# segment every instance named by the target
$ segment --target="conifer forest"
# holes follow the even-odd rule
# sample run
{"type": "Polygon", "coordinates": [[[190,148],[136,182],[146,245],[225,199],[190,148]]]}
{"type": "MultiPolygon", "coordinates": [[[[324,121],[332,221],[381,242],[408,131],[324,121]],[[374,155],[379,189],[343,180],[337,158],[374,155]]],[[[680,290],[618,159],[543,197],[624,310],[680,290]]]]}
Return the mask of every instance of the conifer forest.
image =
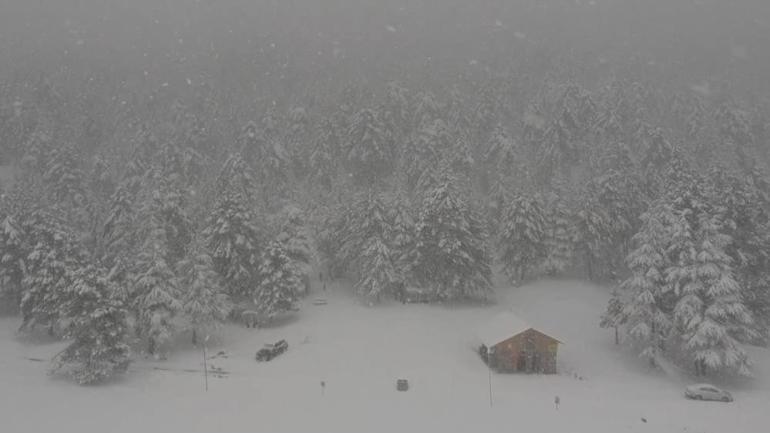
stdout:
{"type": "Polygon", "coordinates": [[[329,285],[345,287],[366,309],[407,309],[406,297],[415,291],[437,308],[496,304],[499,294],[542,279],[580,281],[598,286],[608,294],[592,329],[653,368],[669,363],[696,377],[754,376],[751,347],[768,347],[770,328],[770,5],[762,2],[586,0],[458,1],[149,1],[3,1],[0,14],[0,311],[13,319],[17,339],[50,339],[67,343],[51,359],[47,370],[82,385],[108,382],[142,358],[163,359],[186,345],[199,345],[249,321],[257,329],[288,313],[302,323],[304,305],[329,285]]]}

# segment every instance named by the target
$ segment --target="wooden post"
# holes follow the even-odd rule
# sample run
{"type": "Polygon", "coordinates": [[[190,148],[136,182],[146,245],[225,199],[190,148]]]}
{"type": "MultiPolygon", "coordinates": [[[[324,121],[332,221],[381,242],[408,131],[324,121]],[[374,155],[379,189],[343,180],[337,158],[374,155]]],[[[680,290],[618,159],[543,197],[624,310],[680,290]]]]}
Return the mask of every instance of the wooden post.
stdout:
{"type": "Polygon", "coordinates": [[[490,356],[491,348],[487,348],[486,359],[487,357],[488,375],[489,400],[490,406],[491,408],[493,405],[492,387],[491,376],[492,378],[491,373],[490,356]]]}
{"type": "Polygon", "coordinates": [[[207,362],[206,343],[210,336],[206,336],[202,345],[203,351],[204,376],[205,391],[207,392],[208,390],[207,366],[207,362]]]}

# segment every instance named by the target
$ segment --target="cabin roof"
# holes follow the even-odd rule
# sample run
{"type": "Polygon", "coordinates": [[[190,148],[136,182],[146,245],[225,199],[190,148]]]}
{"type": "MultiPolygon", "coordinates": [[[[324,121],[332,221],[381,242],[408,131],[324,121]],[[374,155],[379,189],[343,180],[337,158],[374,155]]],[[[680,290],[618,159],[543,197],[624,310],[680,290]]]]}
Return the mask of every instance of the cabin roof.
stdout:
{"type": "Polygon", "coordinates": [[[537,328],[510,311],[506,311],[495,315],[492,319],[481,326],[478,330],[478,336],[483,344],[488,347],[492,347],[504,341],[522,333],[530,329],[534,329],[543,334],[561,343],[562,342],[537,328]]]}

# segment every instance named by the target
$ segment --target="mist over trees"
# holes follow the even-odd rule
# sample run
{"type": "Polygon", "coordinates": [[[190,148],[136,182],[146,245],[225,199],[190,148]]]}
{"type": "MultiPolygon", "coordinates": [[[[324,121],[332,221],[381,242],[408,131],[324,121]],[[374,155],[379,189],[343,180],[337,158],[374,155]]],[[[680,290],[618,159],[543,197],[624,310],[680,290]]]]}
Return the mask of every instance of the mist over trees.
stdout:
{"type": "Polygon", "coordinates": [[[53,363],[81,383],[99,382],[127,368],[131,351],[162,357],[175,337],[189,332],[193,344],[242,311],[251,311],[265,320],[294,309],[316,272],[348,281],[367,304],[402,298],[409,287],[421,287],[437,302],[493,301],[493,275],[499,273],[513,285],[543,277],[581,278],[615,288],[601,326],[618,328],[620,337],[653,363],[667,358],[695,371],[750,374],[746,344],[766,344],[770,335],[770,257],[768,175],[770,127],[770,60],[758,54],[770,44],[770,11],[765,3],[748,1],[739,9],[718,1],[523,1],[519,2],[401,1],[131,1],[44,1],[0,5],[0,165],[13,176],[3,176],[0,209],[0,300],[3,311],[19,315],[22,333],[41,328],[72,343],[53,363]]]}

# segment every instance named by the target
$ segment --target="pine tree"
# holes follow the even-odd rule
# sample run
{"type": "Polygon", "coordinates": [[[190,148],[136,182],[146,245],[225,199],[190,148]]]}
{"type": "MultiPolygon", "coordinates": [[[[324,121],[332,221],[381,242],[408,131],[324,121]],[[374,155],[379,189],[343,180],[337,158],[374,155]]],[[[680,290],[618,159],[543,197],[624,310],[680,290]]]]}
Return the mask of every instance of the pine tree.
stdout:
{"type": "MultiPolygon", "coordinates": [[[[603,257],[601,264],[607,274],[615,274],[621,270],[623,266],[619,259],[626,256],[630,247],[631,238],[638,228],[639,224],[637,216],[641,214],[644,208],[643,195],[633,178],[633,173],[622,173],[611,168],[606,174],[596,177],[588,183],[586,193],[589,201],[595,208],[595,215],[601,216],[601,220],[593,220],[597,223],[601,223],[603,257]]],[[[598,247],[595,252],[599,251],[598,247]]]]}
{"type": "Polygon", "coordinates": [[[337,178],[341,151],[340,149],[342,141],[341,134],[341,128],[337,123],[333,117],[323,119],[318,127],[318,131],[314,143],[314,147],[310,155],[309,162],[312,172],[310,178],[321,182],[329,190],[331,189],[333,180],[337,178]]]}
{"type": "Polygon", "coordinates": [[[354,178],[367,184],[372,184],[389,173],[392,168],[392,162],[395,158],[395,148],[392,137],[389,136],[377,112],[370,109],[362,109],[354,115],[347,133],[346,142],[347,142],[346,159],[354,176],[354,178]]]}
{"type": "Polygon", "coordinates": [[[600,327],[605,328],[613,328],[615,336],[614,341],[616,345],[620,344],[619,327],[625,324],[627,319],[624,313],[624,302],[621,298],[620,291],[616,289],[612,291],[612,296],[608,302],[608,303],[605,313],[601,316],[600,327]]]}
{"type": "Polygon", "coordinates": [[[572,232],[574,237],[573,242],[575,250],[576,256],[580,258],[585,266],[588,279],[592,281],[602,276],[602,267],[605,263],[606,255],[606,246],[609,238],[608,217],[602,208],[594,203],[585,201],[581,203],[574,216],[572,232]]]}
{"type": "Polygon", "coordinates": [[[421,91],[414,97],[414,108],[412,111],[414,116],[413,123],[413,127],[418,128],[424,125],[432,122],[440,117],[441,111],[441,106],[436,100],[435,95],[428,91],[421,91]]]}
{"type": "Polygon", "coordinates": [[[229,191],[237,193],[244,197],[250,197],[256,194],[258,190],[257,185],[257,180],[252,169],[239,153],[233,153],[228,156],[219,173],[216,180],[216,190],[217,194],[222,194],[229,191]]]}
{"type": "Polygon", "coordinates": [[[25,236],[15,216],[9,213],[4,215],[0,214],[1,219],[0,224],[0,310],[18,312],[21,303],[22,291],[22,282],[24,275],[27,247],[24,242],[25,236]]]}
{"type": "Polygon", "coordinates": [[[741,288],[734,278],[730,258],[724,251],[733,240],[721,232],[723,223],[720,216],[703,213],[699,217],[699,232],[694,240],[693,248],[681,256],[680,260],[666,270],[666,280],[678,297],[673,313],[674,319],[682,338],[685,355],[697,366],[696,371],[704,375],[707,368],[713,371],[732,370],[745,375],[750,375],[748,357],[740,342],[746,340],[753,335],[753,320],[741,297],[741,288]]]}
{"type": "Polygon", "coordinates": [[[99,383],[126,371],[130,361],[130,350],[126,343],[127,333],[125,300],[118,295],[119,292],[105,276],[105,272],[92,266],[88,266],[72,271],[71,282],[63,291],[62,315],[69,320],[63,336],[73,341],[53,359],[53,372],[65,372],[73,377],[76,382],[83,385],[99,383]]]}
{"type": "Polygon", "coordinates": [[[23,322],[20,329],[27,330],[37,324],[48,324],[49,334],[53,334],[55,325],[61,316],[62,294],[71,283],[69,276],[72,270],[78,268],[83,263],[83,256],[73,236],[64,224],[50,212],[43,209],[37,209],[23,223],[22,229],[28,238],[29,249],[25,261],[25,270],[22,282],[22,296],[20,304],[23,322]]]}
{"type": "Polygon", "coordinates": [[[171,182],[164,179],[161,183],[160,188],[153,192],[150,206],[151,218],[156,219],[165,232],[165,258],[169,266],[173,266],[184,257],[186,250],[192,239],[192,224],[187,214],[186,207],[186,198],[181,188],[177,187],[171,182]]]}
{"type": "Polygon", "coordinates": [[[47,163],[43,177],[52,198],[56,203],[77,208],[84,205],[86,200],[84,187],[85,175],[77,163],[78,159],[73,148],[65,145],[57,148],[52,151],[47,163]]]}
{"type": "Polygon", "coordinates": [[[311,238],[302,212],[297,206],[288,206],[283,213],[285,221],[281,229],[277,239],[284,247],[293,267],[295,268],[295,274],[300,277],[305,287],[305,293],[309,288],[309,279],[314,252],[311,238]]]}
{"type": "Polygon", "coordinates": [[[360,272],[361,276],[356,285],[356,290],[360,295],[370,299],[374,299],[378,301],[383,294],[391,292],[402,280],[399,276],[392,259],[393,255],[392,251],[382,238],[371,238],[366,241],[364,250],[359,261],[361,265],[360,272]]]}
{"type": "Polygon", "coordinates": [[[139,332],[147,338],[149,355],[157,355],[160,348],[173,336],[174,328],[173,319],[181,309],[181,296],[178,279],[166,259],[167,253],[165,230],[156,217],[152,222],[152,226],[134,266],[131,293],[132,306],[137,315],[139,332]]]}
{"type": "Polygon", "coordinates": [[[393,251],[393,260],[397,267],[401,269],[405,269],[407,258],[414,248],[415,242],[415,223],[406,198],[399,194],[394,197],[389,203],[390,211],[387,219],[391,222],[390,228],[390,232],[387,236],[393,251]]]}
{"type": "Polygon", "coordinates": [[[257,230],[240,194],[225,191],[220,197],[207,222],[203,234],[216,271],[222,278],[227,293],[234,298],[252,296],[258,282],[256,269],[259,265],[260,251],[260,244],[257,230]]]}
{"type": "Polygon", "coordinates": [[[501,175],[511,175],[516,169],[517,159],[519,155],[520,151],[516,142],[510,135],[507,130],[500,125],[497,125],[490,137],[486,152],[484,155],[484,160],[488,166],[501,175]]]}
{"type": "Polygon", "coordinates": [[[560,200],[556,199],[550,205],[546,215],[546,228],[544,234],[544,260],[541,265],[541,271],[546,275],[554,276],[562,273],[570,267],[573,257],[573,238],[570,232],[571,224],[566,208],[560,200]]]}
{"type": "Polygon", "coordinates": [[[295,272],[288,254],[279,242],[274,241],[269,244],[264,253],[259,268],[259,284],[254,295],[254,302],[261,316],[268,320],[278,314],[294,309],[297,298],[297,293],[302,289],[302,282],[300,278],[295,272]]]}
{"type": "Polygon", "coordinates": [[[208,332],[226,319],[232,307],[229,299],[226,294],[222,293],[221,281],[219,276],[214,270],[212,259],[205,251],[193,250],[187,258],[178,264],[178,275],[180,275],[180,286],[185,291],[182,296],[182,309],[190,324],[192,331],[192,344],[197,345],[199,336],[208,332]]]}
{"type": "MultiPolygon", "coordinates": [[[[261,186],[263,199],[268,200],[271,194],[282,192],[283,184],[291,178],[291,157],[278,133],[277,121],[270,112],[263,120],[263,124],[261,128],[251,121],[244,127],[240,137],[240,152],[231,156],[223,168],[219,180],[232,181],[234,186],[239,187],[253,180],[255,186],[261,186]]],[[[246,193],[244,197],[251,197],[251,193],[246,193]]]]}
{"type": "Polygon", "coordinates": [[[674,217],[671,207],[662,203],[657,203],[641,216],[642,228],[633,238],[636,247],[626,258],[628,267],[632,274],[620,284],[619,289],[624,294],[622,312],[612,311],[612,318],[622,318],[627,334],[633,343],[639,348],[641,356],[647,358],[654,366],[656,358],[662,356],[673,325],[670,314],[672,306],[666,281],[665,273],[670,264],[667,253],[667,248],[670,241],[671,221],[674,217]]]}
{"type": "Polygon", "coordinates": [[[410,258],[410,273],[416,282],[433,291],[441,299],[461,299],[485,297],[491,292],[491,278],[490,259],[485,246],[486,237],[481,220],[462,198],[455,186],[456,179],[450,175],[444,175],[444,180],[427,192],[422,207],[416,229],[415,247],[410,258]]]}
{"type": "Polygon", "coordinates": [[[546,234],[546,216],[540,200],[534,196],[518,195],[510,203],[503,216],[502,229],[499,239],[500,260],[504,267],[504,271],[512,281],[523,281],[528,273],[536,269],[546,256],[545,238],[546,234]]]}
{"type": "Polygon", "coordinates": [[[757,330],[763,339],[767,340],[770,333],[770,291],[767,281],[770,276],[770,231],[768,227],[770,216],[767,212],[768,200],[763,195],[758,182],[749,177],[743,177],[719,169],[710,172],[709,200],[717,206],[724,208],[724,220],[733,224],[723,224],[722,232],[732,238],[732,242],[726,247],[726,252],[730,257],[736,279],[741,287],[746,304],[755,319],[757,330]]]}
{"type": "Polygon", "coordinates": [[[410,103],[409,90],[400,83],[392,81],[387,84],[383,114],[385,124],[392,134],[394,139],[399,141],[406,136],[410,128],[410,103]]]}
{"type": "Polygon", "coordinates": [[[444,156],[448,154],[454,139],[448,125],[442,120],[436,119],[430,122],[423,123],[402,150],[401,159],[402,168],[406,175],[406,181],[408,188],[426,189],[430,182],[426,181],[426,175],[443,160],[444,156]]]}
{"type": "Polygon", "coordinates": [[[400,280],[393,261],[395,255],[391,248],[389,238],[392,228],[387,212],[383,203],[376,193],[369,193],[363,205],[363,211],[351,232],[356,244],[355,250],[356,258],[355,262],[359,277],[355,287],[359,294],[372,300],[379,300],[382,295],[392,291],[400,280]]]}
{"type": "Polygon", "coordinates": [[[106,211],[106,217],[103,224],[100,242],[101,247],[104,251],[101,258],[105,265],[111,268],[115,263],[125,260],[133,254],[142,242],[140,226],[141,219],[139,213],[151,170],[147,166],[141,158],[135,158],[127,164],[127,168],[123,178],[111,195],[106,211]]]}

